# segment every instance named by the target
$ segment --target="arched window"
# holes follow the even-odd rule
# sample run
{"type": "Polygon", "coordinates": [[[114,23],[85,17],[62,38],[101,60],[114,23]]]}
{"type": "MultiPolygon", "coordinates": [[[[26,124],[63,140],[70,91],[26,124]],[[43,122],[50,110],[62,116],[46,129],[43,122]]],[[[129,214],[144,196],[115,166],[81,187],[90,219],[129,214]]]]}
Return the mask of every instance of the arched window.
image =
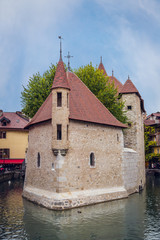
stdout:
{"type": "Polygon", "coordinates": [[[38,151],[37,160],[37,166],[39,169],[40,165],[40,153],[38,151]]]}
{"type": "Polygon", "coordinates": [[[90,154],[90,166],[93,166],[91,167],[95,166],[95,156],[93,152],[90,154]]]}

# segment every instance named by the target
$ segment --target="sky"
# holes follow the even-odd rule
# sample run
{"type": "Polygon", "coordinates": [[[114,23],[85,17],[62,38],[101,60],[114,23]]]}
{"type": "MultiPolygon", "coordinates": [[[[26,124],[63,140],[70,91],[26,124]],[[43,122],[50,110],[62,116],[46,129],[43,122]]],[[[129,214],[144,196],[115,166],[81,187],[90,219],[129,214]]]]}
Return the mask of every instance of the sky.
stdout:
{"type": "Polygon", "coordinates": [[[74,69],[88,64],[92,62],[93,66],[98,66],[100,62],[100,56],[102,56],[104,66],[108,74],[111,75],[114,69],[114,76],[124,84],[128,77],[128,75],[137,88],[144,101],[147,114],[160,111],[160,8],[160,0],[55,0],[0,0],[0,109],[7,112],[19,111],[22,109],[21,100],[21,93],[26,86],[30,77],[38,72],[42,74],[48,69],[51,63],[56,64],[59,59],[59,41],[58,36],[62,36],[63,61],[67,64],[67,58],[64,57],[69,51],[73,58],[71,58],[71,68],[74,69]]]}

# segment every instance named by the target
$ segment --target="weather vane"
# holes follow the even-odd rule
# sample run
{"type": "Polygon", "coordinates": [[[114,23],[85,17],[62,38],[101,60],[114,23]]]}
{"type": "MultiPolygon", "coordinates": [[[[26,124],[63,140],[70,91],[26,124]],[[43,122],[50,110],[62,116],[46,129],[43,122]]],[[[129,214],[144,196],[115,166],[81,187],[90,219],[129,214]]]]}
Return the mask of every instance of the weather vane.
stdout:
{"type": "Polygon", "coordinates": [[[68,51],[68,55],[64,57],[68,58],[68,71],[71,71],[70,66],[70,58],[74,56],[71,56],[69,52],[68,51]]]}

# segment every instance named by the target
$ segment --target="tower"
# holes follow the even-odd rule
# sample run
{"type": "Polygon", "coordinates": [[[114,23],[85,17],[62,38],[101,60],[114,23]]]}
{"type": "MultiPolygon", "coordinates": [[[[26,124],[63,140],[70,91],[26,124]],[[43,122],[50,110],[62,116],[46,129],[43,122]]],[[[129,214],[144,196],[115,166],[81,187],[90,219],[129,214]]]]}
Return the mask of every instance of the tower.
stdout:
{"type": "Polygon", "coordinates": [[[70,88],[68,83],[66,74],[63,62],[61,58],[60,59],[58,63],[56,72],[52,87],[52,128],[53,130],[52,149],[55,156],[58,155],[58,151],[59,153],[60,151],[61,155],[66,155],[68,148],[68,139],[69,119],[69,94],[70,88]]]}
{"type": "Polygon", "coordinates": [[[128,77],[127,81],[126,81],[121,90],[120,93],[122,101],[125,102],[125,106],[126,114],[128,118],[129,122],[128,124],[128,128],[124,130],[124,147],[127,148],[131,148],[137,152],[138,154],[138,180],[137,185],[144,185],[145,181],[145,170],[144,165],[145,165],[144,144],[144,134],[143,117],[143,113],[145,112],[143,100],[141,96],[136,88],[132,82],[128,77]]]}

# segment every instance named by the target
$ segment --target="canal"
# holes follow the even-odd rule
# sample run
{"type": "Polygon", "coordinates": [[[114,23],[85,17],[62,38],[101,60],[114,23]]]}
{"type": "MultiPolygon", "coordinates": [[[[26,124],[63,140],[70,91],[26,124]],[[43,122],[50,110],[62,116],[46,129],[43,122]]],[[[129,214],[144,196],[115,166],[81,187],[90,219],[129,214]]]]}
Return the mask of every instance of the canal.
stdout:
{"type": "Polygon", "coordinates": [[[160,177],[147,177],[147,182],[146,187],[141,194],[133,194],[127,199],[120,200],[96,205],[69,210],[61,212],[57,212],[43,208],[25,200],[22,196],[23,181],[13,181],[5,182],[0,184],[0,240],[16,239],[18,240],[22,239],[29,240],[139,240],[143,239],[150,240],[160,240],[160,177]]]}

